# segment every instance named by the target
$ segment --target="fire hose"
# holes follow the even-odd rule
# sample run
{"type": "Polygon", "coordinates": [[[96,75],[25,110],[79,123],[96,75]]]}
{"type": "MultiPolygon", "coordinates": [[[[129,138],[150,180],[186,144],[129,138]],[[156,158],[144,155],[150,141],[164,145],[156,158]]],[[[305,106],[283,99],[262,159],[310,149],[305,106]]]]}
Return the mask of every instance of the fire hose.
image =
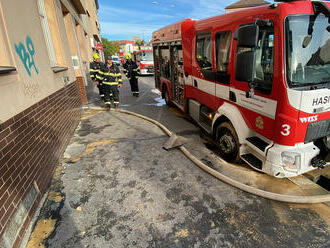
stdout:
{"type": "MultiPolygon", "coordinates": [[[[197,158],[192,154],[182,145],[178,147],[184,154],[190,160],[199,167],[213,176],[218,179],[230,185],[240,189],[244,191],[267,199],[284,202],[293,203],[317,203],[330,202],[330,194],[316,195],[309,196],[297,195],[290,195],[275,193],[259,189],[245,184],[237,181],[211,168],[205,164],[197,158]]],[[[138,117],[148,121],[154,124],[164,131],[167,135],[171,137],[174,133],[173,133],[167,128],[162,124],[155,120],[146,116],[129,111],[121,109],[117,109],[114,111],[118,112],[138,117]]]]}

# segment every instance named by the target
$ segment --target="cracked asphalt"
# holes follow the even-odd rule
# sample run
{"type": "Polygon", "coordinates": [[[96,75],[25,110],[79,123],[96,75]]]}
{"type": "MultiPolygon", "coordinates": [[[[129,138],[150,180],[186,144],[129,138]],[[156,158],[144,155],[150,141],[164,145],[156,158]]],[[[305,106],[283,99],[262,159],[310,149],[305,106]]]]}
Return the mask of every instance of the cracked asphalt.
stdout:
{"type": "MultiPolygon", "coordinates": [[[[158,127],[144,120],[114,111],[109,112],[93,109],[102,105],[97,99],[96,90],[89,92],[91,104],[85,110],[82,120],[73,137],[55,174],[48,197],[41,211],[30,241],[30,247],[143,247],[280,247],[330,247],[330,214],[329,207],[323,204],[304,205],[275,202],[251,195],[221,182],[198,168],[178,150],[165,151],[162,147],[168,138],[158,127]],[[46,231],[42,223],[49,226],[46,231]],[[31,243],[39,237],[39,242],[31,243]]],[[[126,80],[121,91],[121,107],[153,118],[189,140],[188,148],[211,166],[216,166],[217,156],[202,141],[199,128],[189,121],[179,112],[164,105],[154,88],[152,77],[143,77],[140,81],[141,96],[137,98],[131,97],[126,80]]],[[[242,170],[249,170],[243,166],[242,170]]]]}

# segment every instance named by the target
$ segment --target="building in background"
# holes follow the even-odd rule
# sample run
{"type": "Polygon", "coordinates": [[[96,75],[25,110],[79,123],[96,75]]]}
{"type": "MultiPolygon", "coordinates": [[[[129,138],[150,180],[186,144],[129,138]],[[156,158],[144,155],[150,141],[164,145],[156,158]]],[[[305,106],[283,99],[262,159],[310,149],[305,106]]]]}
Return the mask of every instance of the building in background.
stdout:
{"type": "Polygon", "coordinates": [[[55,167],[80,119],[82,103],[86,102],[85,86],[89,77],[89,61],[100,40],[100,30],[97,15],[98,4],[97,0],[31,0],[27,1],[15,0],[0,0],[0,130],[0,247],[18,247],[39,203],[46,191],[52,177],[55,167]]]}
{"type": "Polygon", "coordinates": [[[239,1],[234,3],[226,7],[225,10],[227,12],[237,11],[243,9],[251,7],[255,7],[265,5],[271,4],[269,2],[262,0],[241,0],[239,1]]]}
{"type": "Polygon", "coordinates": [[[143,45],[139,47],[136,42],[137,41],[143,41],[138,37],[132,37],[132,40],[125,40],[113,41],[111,42],[118,43],[120,47],[120,52],[119,56],[124,56],[129,53],[131,54],[136,51],[141,50],[151,50],[152,48],[151,44],[149,41],[147,44],[147,42],[143,45]]]}
{"type": "Polygon", "coordinates": [[[133,36],[132,39],[134,42],[139,42],[140,41],[141,43],[142,39],[138,36],[133,36]]]}
{"type": "Polygon", "coordinates": [[[118,41],[113,41],[111,42],[117,43],[119,44],[120,50],[120,54],[118,55],[123,56],[124,56],[129,53],[132,53],[134,51],[135,41],[133,40],[120,40],[118,41]]]}

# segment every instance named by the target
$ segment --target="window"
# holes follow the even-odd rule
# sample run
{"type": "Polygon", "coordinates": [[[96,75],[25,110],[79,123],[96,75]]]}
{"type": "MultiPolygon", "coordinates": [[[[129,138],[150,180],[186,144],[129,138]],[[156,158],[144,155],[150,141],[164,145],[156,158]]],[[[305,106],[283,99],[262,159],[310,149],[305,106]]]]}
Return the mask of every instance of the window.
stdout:
{"type": "Polygon", "coordinates": [[[39,8],[40,13],[46,41],[49,55],[52,67],[58,67],[63,66],[64,68],[67,64],[63,47],[63,43],[61,38],[56,11],[57,5],[54,4],[54,0],[38,0],[39,8]]]}
{"type": "Polygon", "coordinates": [[[161,77],[163,77],[170,80],[171,76],[170,65],[170,51],[168,46],[163,46],[165,47],[160,47],[160,63],[161,67],[160,69],[161,73],[161,77]]]}
{"type": "Polygon", "coordinates": [[[205,32],[197,34],[196,41],[196,59],[201,69],[206,70],[212,71],[212,46],[211,33],[209,32],[205,32]]]}
{"type": "Polygon", "coordinates": [[[8,38],[6,34],[6,29],[4,23],[4,19],[3,17],[1,5],[0,6],[0,52],[0,72],[8,72],[14,70],[15,70],[13,61],[12,56],[9,50],[8,38]]]}
{"type": "Polygon", "coordinates": [[[273,76],[273,68],[274,48],[273,50],[274,44],[274,35],[273,26],[259,26],[259,34],[258,43],[257,47],[255,51],[255,72],[254,79],[258,86],[256,88],[261,90],[265,93],[270,93],[272,84],[273,76]]]}
{"type": "Polygon", "coordinates": [[[224,31],[226,32],[221,32],[216,34],[216,53],[217,67],[217,71],[220,72],[227,72],[228,68],[229,56],[230,48],[231,36],[231,32],[229,31],[224,31]]]}
{"type": "Polygon", "coordinates": [[[293,16],[288,16],[285,21],[286,35],[287,79],[290,87],[312,86],[319,85],[319,86],[326,85],[330,80],[330,41],[329,18],[323,15],[297,15],[293,16]]]}
{"type": "Polygon", "coordinates": [[[222,83],[226,83],[226,84],[230,83],[230,75],[226,72],[228,72],[228,67],[230,50],[231,40],[231,32],[229,31],[223,31],[225,32],[220,32],[216,34],[216,55],[217,71],[215,75],[215,81],[222,83]]]}

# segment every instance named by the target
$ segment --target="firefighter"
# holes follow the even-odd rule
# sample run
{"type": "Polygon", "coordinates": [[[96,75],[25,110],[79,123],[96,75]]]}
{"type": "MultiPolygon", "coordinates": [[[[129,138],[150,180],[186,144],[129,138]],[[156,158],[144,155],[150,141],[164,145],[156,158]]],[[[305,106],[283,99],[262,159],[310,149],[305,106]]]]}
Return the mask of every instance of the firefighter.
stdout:
{"type": "Polygon", "coordinates": [[[138,77],[139,79],[140,70],[137,65],[132,59],[132,58],[131,54],[127,54],[126,57],[126,61],[123,67],[124,67],[124,72],[130,83],[131,89],[132,95],[137,97],[139,96],[138,77]]]}
{"type": "Polygon", "coordinates": [[[104,95],[105,93],[104,101],[107,108],[108,109],[112,108],[111,107],[111,102],[113,99],[114,107],[117,108],[119,104],[119,91],[118,87],[122,87],[122,80],[120,71],[118,67],[112,62],[112,58],[108,56],[106,65],[102,66],[101,71],[102,71],[101,76],[103,83],[104,95]]]}
{"type": "Polygon", "coordinates": [[[91,79],[95,82],[99,90],[99,94],[102,100],[103,98],[104,100],[104,94],[102,80],[99,78],[102,78],[100,74],[102,73],[101,70],[101,66],[102,68],[103,64],[100,59],[99,55],[96,53],[94,53],[93,56],[93,62],[90,63],[90,75],[91,79]]]}

